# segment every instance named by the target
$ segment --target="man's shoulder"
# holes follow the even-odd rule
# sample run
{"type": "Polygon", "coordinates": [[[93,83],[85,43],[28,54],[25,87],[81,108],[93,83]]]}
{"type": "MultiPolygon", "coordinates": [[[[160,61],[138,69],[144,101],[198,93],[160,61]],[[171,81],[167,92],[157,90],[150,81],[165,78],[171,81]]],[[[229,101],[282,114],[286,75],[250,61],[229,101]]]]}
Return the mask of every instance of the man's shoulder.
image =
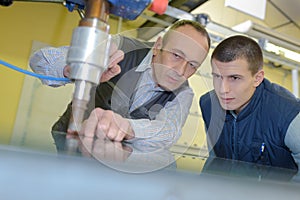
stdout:
{"type": "Polygon", "coordinates": [[[267,81],[263,84],[265,85],[264,92],[262,96],[263,101],[262,102],[262,110],[264,110],[264,113],[269,115],[273,117],[274,116],[278,116],[278,117],[282,122],[286,120],[288,116],[295,116],[300,110],[300,103],[299,99],[295,97],[292,93],[285,88],[277,84],[267,81]]]}
{"type": "Polygon", "coordinates": [[[265,93],[269,94],[272,98],[273,99],[275,99],[280,102],[282,101],[289,102],[293,102],[300,105],[300,103],[299,98],[295,97],[289,90],[275,83],[270,82],[268,79],[265,79],[264,81],[265,89],[265,93]]]}
{"type": "Polygon", "coordinates": [[[211,103],[211,99],[216,97],[215,91],[214,90],[210,90],[212,91],[209,91],[204,94],[200,97],[200,106],[204,105],[208,105],[206,104],[211,103]]]}
{"type": "Polygon", "coordinates": [[[153,42],[149,42],[141,40],[137,38],[135,38],[119,35],[119,48],[122,49],[126,53],[130,51],[142,49],[151,49],[154,44],[153,42]]]}

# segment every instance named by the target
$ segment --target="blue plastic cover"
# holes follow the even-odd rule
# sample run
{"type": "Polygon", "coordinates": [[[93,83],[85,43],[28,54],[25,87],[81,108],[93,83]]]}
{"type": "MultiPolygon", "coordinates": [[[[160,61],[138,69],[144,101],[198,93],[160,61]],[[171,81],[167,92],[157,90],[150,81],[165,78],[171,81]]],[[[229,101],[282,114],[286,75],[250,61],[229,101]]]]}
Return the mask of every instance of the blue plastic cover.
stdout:
{"type": "Polygon", "coordinates": [[[109,3],[111,3],[110,14],[114,14],[115,15],[126,19],[133,20],[137,18],[152,1],[150,0],[108,0],[109,3]]]}
{"type": "MultiPolygon", "coordinates": [[[[133,20],[137,18],[145,9],[152,1],[150,0],[107,0],[110,4],[110,8],[109,13],[123,18],[126,19],[133,20]]],[[[71,12],[76,8],[80,9],[84,9],[85,5],[85,1],[83,0],[66,0],[66,5],[67,9],[71,12]]]]}

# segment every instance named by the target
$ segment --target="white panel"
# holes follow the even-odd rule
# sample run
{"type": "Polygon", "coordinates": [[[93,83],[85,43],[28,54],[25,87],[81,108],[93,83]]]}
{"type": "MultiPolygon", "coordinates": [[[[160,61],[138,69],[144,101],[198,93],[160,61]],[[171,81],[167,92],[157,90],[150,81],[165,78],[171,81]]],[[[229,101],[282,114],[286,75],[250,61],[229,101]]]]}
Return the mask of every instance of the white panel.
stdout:
{"type": "Polygon", "coordinates": [[[240,11],[251,15],[255,17],[259,18],[263,20],[265,18],[266,4],[266,0],[226,0],[225,2],[225,6],[231,7],[240,11]]]}
{"type": "MultiPolygon", "coordinates": [[[[40,79],[29,76],[25,76],[21,95],[18,108],[11,140],[11,144],[17,146],[21,146],[32,149],[44,150],[48,152],[56,151],[51,134],[51,128],[54,123],[64,111],[67,105],[71,100],[74,87],[73,84],[69,84],[63,87],[57,88],[53,88],[48,86],[42,85],[40,79]]],[[[49,45],[37,41],[33,41],[31,53],[36,50],[49,45]]],[[[29,65],[27,70],[30,70],[29,65]]]]}

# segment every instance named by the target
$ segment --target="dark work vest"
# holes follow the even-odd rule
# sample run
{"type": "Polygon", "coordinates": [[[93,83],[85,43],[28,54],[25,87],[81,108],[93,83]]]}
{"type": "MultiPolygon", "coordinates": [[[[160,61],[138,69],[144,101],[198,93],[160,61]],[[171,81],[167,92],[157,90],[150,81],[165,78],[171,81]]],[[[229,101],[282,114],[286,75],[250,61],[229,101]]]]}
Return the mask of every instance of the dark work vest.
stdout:
{"type": "MultiPolygon", "coordinates": [[[[155,119],[155,117],[168,101],[172,101],[175,97],[175,92],[162,91],[160,95],[153,98],[140,107],[133,111],[129,112],[130,105],[136,90],[136,86],[142,73],[135,71],[136,67],[140,64],[152,47],[153,43],[143,42],[125,37],[121,37],[120,48],[125,53],[124,58],[119,64],[122,72],[107,82],[101,83],[94,88],[91,93],[92,100],[89,104],[90,107],[87,116],[94,107],[99,107],[106,110],[112,110],[117,113],[126,118],[137,119],[155,119]]],[[[53,125],[52,130],[55,131],[66,132],[68,127],[72,111],[71,102],[64,113],[57,122],[53,125]]]]}
{"type": "Polygon", "coordinates": [[[288,147],[284,144],[285,135],[290,124],[300,111],[300,104],[299,99],[295,98],[289,91],[275,84],[270,83],[266,78],[256,90],[248,105],[235,117],[228,111],[224,111],[221,107],[214,91],[207,93],[200,98],[200,105],[207,133],[208,140],[214,151],[217,157],[244,161],[284,168],[297,169],[297,166],[288,147]]]}

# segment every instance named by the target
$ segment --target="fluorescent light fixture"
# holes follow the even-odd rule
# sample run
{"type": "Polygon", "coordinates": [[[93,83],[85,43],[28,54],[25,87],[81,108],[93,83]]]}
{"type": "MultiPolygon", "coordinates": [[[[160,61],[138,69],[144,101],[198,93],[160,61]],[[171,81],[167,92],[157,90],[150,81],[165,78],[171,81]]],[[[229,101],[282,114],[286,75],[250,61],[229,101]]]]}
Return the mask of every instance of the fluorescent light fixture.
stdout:
{"type": "Polygon", "coordinates": [[[291,51],[287,49],[277,46],[271,43],[267,42],[263,48],[265,50],[269,52],[275,53],[277,55],[282,56],[289,59],[296,61],[300,63],[300,54],[293,51],[291,51]]]}
{"type": "Polygon", "coordinates": [[[273,44],[289,50],[295,52],[300,53],[300,41],[297,39],[290,36],[287,36],[283,34],[277,32],[269,28],[256,24],[249,20],[233,27],[232,29],[235,31],[246,34],[252,37],[259,39],[264,39],[273,44]]]}

